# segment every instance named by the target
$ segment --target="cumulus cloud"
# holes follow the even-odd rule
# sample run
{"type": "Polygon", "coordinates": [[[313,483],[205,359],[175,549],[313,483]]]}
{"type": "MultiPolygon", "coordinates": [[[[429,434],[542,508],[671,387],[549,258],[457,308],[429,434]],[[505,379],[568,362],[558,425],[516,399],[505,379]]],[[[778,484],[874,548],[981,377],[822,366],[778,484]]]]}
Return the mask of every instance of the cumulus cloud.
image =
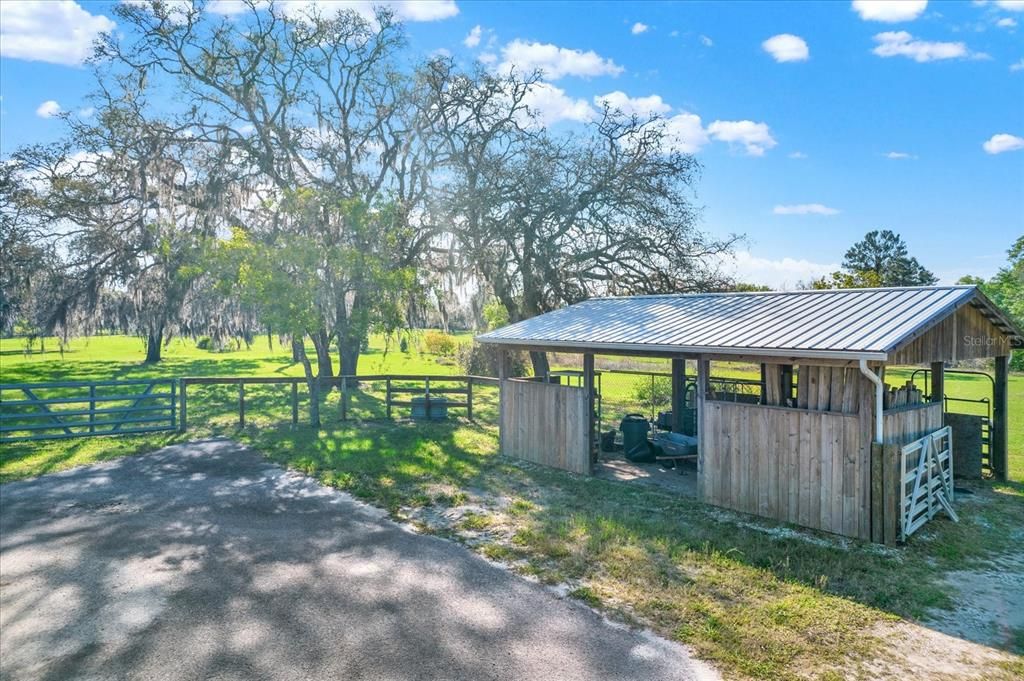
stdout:
{"type": "Polygon", "coordinates": [[[483,29],[480,25],[476,25],[471,30],[467,36],[463,40],[464,45],[469,48],[474,48],[480,44],[483,29]]]}
{"type": "Polygon", "coordinates": [[[777,143],[770,133],[769,127],[766,123],[747,120],[737,121],[726,121],[716,120],[708,126],[707,131],[711,138],[736,145],[742,145],[748,155],[757,156],[762,156],[766,150],[775,147],[777,143]]]}
{"type": "Polygon", "coordinates": [[[853,0],[852,9],[858,13],[863,20],[890,23],[914,20],[922,14],[927,6],[927,0],[853,0]]]}
{"type": "Polygon", "coordinates": [[[768,286],[777,290],[785,289],[798,283],[818,278],[840,269],[839,263],[818,263],[804,259],[795,259],[788,257],[780,259],[770,259],[755,256],[748,251],[737,251],[733,257],[733,274],[740,280],[768,286]]]}
{"type": "Polygon", "coordinates": [[[614,91],[604,95],[594,96],[594,104],[599,107],[606,105],[612,110],[617,110],[628,116],[636,115],[642,119],[653,115],[660,115],[669,112],[671,108],[660,96],[655,94],[649,96],[632,98],[622,91],[614,91]]]}
{"type": "Polygon", "coordinates": [[[36,110],[36,115],[42,118],[50,118],[56,116],[61,112],[61,108],[58,102],[54,100],[47,100],[39,105],[36,110]]]}
{"type": "Polygon", "coordinates": [[[567,76],[591,77],[607,75],[617,76],[624,71],[623,67],[617,65],[610,59],[605,59],[593,51],[584,51],[560,47],[555,45],[516,39],[506,45],[502,50],[503,61],[499,68],[504,71],[514,68],[518,71],[527,73],[537,70],[542,71],[546,79],[555,80],[567,76]]]}
{"type": "Polygon", "coordinates": [[[994,135],[982,145],[985,152],[992,155],[1007,152],[1020,150],[1024,149],[1024,138],[1006,133],[1001,133],[994,135]]]}
{"type": "Polygon", "coordinates": [[[72,0],[0,2],[0,56],[31,61],[37,61],[74,66],[80,65],[90,56],[93,42],[101,33],[112,31],[117,25],[105,16],[91,14],[72,0]]]}
{"type": "Polygon", "coordinates": [[[963,42],[934,42],[915,39],[911,34],[905,31],[892,31],[876,34],[873,39],[879,44],[872,50],[875,55],[885,58],[900,56],[906,57],[920,63],[941,60],[971,57],[976,58],[983,58],[988,55],[971,52],[963,42]]]}
{"type": "Polygon", "coordinates": [[[774,215],[823,215],[827,216],[839,214],[839,210],[824,205],[819,203],[812,203],[810,204],[778,205],[774,206],[773,211],[774,215]]]}
{"type": "MultiPolygon", "coordinates": [[[[329,14],[344,9],[351,9],[370,21],[375,18],[375,6],[390,9],[398,19],[409,22],[424,22],[441,20],[457,16],[460,10],[454,0],[277,0],[274,5],[278,11],[292,15],[313,10],[329,14]]],[[[247,3],[242,0],[212,0],[206,6],[207,10],[217,14],[232,16],[250,11],[247,3]]],[[[259,0],[256,7],[265,7],[269,5],[269,0],[259,0]]],[[[171,0],[187,3],[191,0],[171,0]]]]}
{"type": "Polygon", "coordinates": [[[1024,0],[996,0],[995,4],[999,7],[1005,10],[1019,12],[1024,12],[1024,0]]]}
{"type": "Polygon", "coordinates": [[[899,160],[912,159],[917,158],[916,156],[906,152],[890,151],[885,154],[886,158],[894,160],[899,160]]]}
{"type": "Polygon", "coordinates": [[[631,34],[636,35],[641,34],[649,30],[649,26],[641,22],[636,22],[631,29],[631,34]]]}
{"type": "Polygon", "coordinates": [[[665,119],[663,124],[666,135],[665,140],[670,150],[691,154],[697,152],[710,141],[707,131],[703,128],[700,116],[688,112],[684,112],[665,119]]]}
{"type": "Polygon", "coordinates": [[[547,82],[536,82],[530,89],[524,98],[524,102],[535,117],[536,122],[544,126],[549,126],[560,121],[586,122],[592,120],[597,113],[587,100],[574,98],[566,94],[564,90],[547,82]]]}
{"type": "Polygon", "coordinates": [[[996,23],[996,25],[1001,28],[1014,28],[1017,26],[1017,22],[1014,18],[1010,17],[1005,17],[1000,19],[996,23]]]}
{"type": "Polygon", "coordinates": [[[762,48],[778,62],[805,61],[809,59],[809,49],[806,42],[800,37],[792,34],[778,34],[762,42],[762,48]]]}
{"type": "Polygon", "coordinates": [[[1024,57],[1022,59],[1010,65],[1009,70],[1013,72],[1024,70],[1024,57]]]}

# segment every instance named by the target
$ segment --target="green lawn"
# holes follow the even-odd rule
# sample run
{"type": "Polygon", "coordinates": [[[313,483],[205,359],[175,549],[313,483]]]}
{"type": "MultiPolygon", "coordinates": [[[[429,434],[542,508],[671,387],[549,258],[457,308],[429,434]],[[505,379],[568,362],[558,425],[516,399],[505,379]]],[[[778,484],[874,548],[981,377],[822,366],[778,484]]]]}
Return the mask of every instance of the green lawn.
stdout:
{"type": "MultiPolygon", "coordinates": [[[[585,478],[497,457],[497,434],[486,418],[475,424],[459,419],[447,424],[330,423],[322,430],[282,427],[287,407],[282,395],[256,396],[247,428],[239,430],[232,414],[233,394],[212,392],[195,401],[196,425],[187,433],[5,445],[0,453],[0,480],[10,480],[152,449],[170,443],[213,435],[227,435],[251,444],[273,460],[315,476],[426,530],[461,540],[484,555],[547,583],[569,584],[572,595],[619,618],[642,625],[694,647],[702,657],[715,663],[727,678],[834,678],[878,676],[867,663],[884,660],[893,678],[913,673],[886,633],[885,623],[922,617],[929,609],[954,605],[941,581],[945,572],[981,566],[1012,550],[1024,524],[1024,470],[1020,431],[1024,378],[1014,375],[1011,388],[1014,431],[1011,455],[1012,484],[977,483],[974,494],[958,499],[959,525],[940,517],[921,530],[909,545],[895,550],[869,546],[731,513],[646,487],[585,478]],[[430,520],[452,515],[459,520],[440,526],[430,520]]],[[[252,350],[213,354],[175,340],[160,366],[143,366],[140,341],[116,337],[74,342],[63,360],[57,353],[24,357],[17,342],[0,342],[3,382],[195,375],[298,375],[286,351],[260,341],[252,350]]],[[[459,373],[448,360],[420,354],[384,353],[383,340],[375,337],[360,372],[459,373]]],[[[985,678],[1021,678],[1024,663],[1018,658],[977,661],[985,678]]],[[[1010,631],[1004,649],[1024,653],[1024,631],[1010,631]]],[[[625,383],[617,390],[624,409],[635,387],[625,383]]],[[[956,390],[981,390],[967,379],[956,390]]],[[[749,369],[730,367],[735,376],[749,376],[749,369]]]]}

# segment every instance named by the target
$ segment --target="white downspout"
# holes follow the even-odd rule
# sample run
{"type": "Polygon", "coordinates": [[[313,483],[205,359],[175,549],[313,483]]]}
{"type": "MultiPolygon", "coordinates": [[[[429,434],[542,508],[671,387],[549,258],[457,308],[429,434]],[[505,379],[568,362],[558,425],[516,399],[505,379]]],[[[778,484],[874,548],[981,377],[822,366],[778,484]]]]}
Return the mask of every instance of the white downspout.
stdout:
{"type": "Polygon", "coordinates": [[[874,372],[870,370],[865,359],[859,359],[859,368],[862,374],[870,380],[875,386],[875,442],[879,444],[883,444],[883,425],[884,383],[874,372]]]}

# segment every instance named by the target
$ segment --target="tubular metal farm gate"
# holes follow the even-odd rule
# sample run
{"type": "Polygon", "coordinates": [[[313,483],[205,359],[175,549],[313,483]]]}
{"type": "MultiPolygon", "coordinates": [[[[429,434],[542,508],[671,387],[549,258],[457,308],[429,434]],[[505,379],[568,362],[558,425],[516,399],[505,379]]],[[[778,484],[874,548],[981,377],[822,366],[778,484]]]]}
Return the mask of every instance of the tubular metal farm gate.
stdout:
{"type": "Polygon", "coordinates": [[[952,446],[951,428],[947,426],[902,447],[900,459],[902,477],[900,481],[900,540],[904,541],[942,509],[955,521],[959,520],[952,506],[954,497],[952,446]]]}
{"type": "Polygon", "coordinates": [[[133,379],[125,380],[0,384],[0,443],[34,440],[59,439],[104,435],[143,433],[174,430],[177,426],[177,383],[175,379],[133,379]]]}

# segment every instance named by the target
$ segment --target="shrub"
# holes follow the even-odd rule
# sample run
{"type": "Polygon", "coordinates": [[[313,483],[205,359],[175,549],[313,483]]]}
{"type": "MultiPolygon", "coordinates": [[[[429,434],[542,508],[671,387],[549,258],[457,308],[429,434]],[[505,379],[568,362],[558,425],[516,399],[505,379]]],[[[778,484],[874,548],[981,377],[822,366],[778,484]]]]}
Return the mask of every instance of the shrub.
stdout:
{"type": "Polygon", "coordinates": [[[196,343],[196,348],[203,350],[212,351],[214,348],[214,343],[211,337],[205,335],[200,337],[199,337],[196,343]]]}
{"type": "Polygon", "coordinates": [[[507,325],[509,321],[508,313],[505,307],[497,301],[493,301],[483,306],[482,315],[489,330],[492,330],[507,325]]]}
{"type": "Polygon", "coordinates": [[[426,353],[444,356],[452,356],[456,353],[457,345],[455,338],[448,334],[435,330],[428,330],[424,336],[424,344],[426,353]]]}
{"type": "Polygon", "coordinates": [[[402,353],[409,353],[409,344],[407,336],[402,335],[400,339],[399,344],[399,351],[402,353]]]}
{"type": "Polygon", "coordinates": [[[1011,355],[1010,365],[1010,369],[1014,371],[1024,371],[1024,350],[1014,350],[1011,355]]]}
{"type": "MultiPolygon", "coordinates": [[[[486,376],[498,376],[498,360],[499,350],[496,346],[480,344],[475,342],[462,344],[458,349],[457,360],[462,372],[467,375],[486,376]]],[[[507,368],[509,377],[523,377],[528,375],[528,354],[521,351],[509,351],[507,368]]]]}
{"type": "Polygon", "coordinates": [[[668,406],[671,402],[672,391],[670,378],[665,376],[658,376],[650,377],[649,376],[637,377],[638,381],[634,389],[634,399],[645,406],[657,407],[668,406]]]}

